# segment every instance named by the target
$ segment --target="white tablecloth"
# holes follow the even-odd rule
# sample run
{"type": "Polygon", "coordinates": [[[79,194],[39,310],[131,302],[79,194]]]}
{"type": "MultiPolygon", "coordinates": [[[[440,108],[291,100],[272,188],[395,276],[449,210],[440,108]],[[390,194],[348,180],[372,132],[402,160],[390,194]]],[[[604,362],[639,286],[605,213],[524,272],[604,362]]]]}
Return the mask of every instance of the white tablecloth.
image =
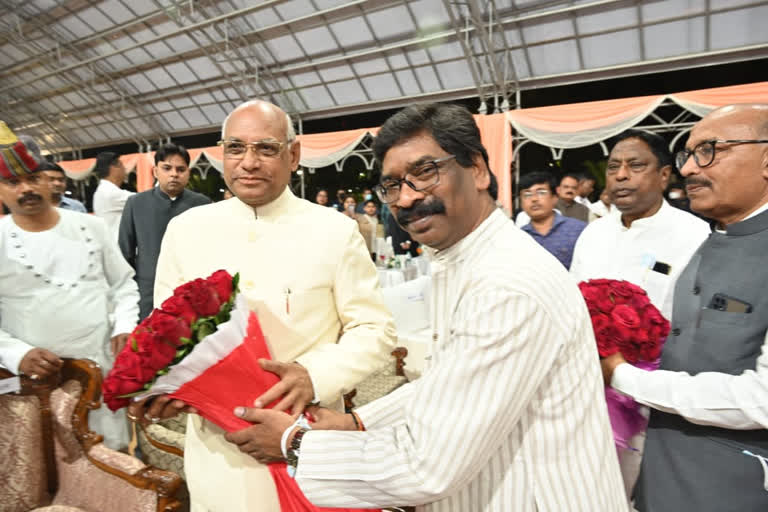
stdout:
{"type": "Polygon", "coordinates": [[[410,260],[403,259],[404,266],[400,268],[379,268],[378,271],[380,283],[383,288],[396,286],[415,279],[422,276],[429,276],[429,262],[425,257],[421,256],[410,260]]]}

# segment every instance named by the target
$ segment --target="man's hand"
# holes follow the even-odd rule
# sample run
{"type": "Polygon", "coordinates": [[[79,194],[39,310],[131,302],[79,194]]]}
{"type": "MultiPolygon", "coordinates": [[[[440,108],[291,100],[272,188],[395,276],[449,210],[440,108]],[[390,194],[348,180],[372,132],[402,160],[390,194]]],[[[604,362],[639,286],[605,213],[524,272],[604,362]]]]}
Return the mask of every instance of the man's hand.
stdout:
{"type": "Polygon", "coordinates": [[[307,405],[314,399],[314,391],[311,379],[306,369],[297,363],[284,363],[260,358],[259,363],[262,368],[279,376],[282,379],[265,393],[256,399],[253,407],[262,408],[282,397],[278,404],[271,409],[275,411],[285,411],[290,410],[292,414],[297,415],[302,413],[307,405]]]}
{"type": "Polygon", "coordinates": [[[311,426],[313,430],[339,430],[356,431],[357,429],[351,414],[346,414],[326,408],[313,406],[307,409],[307,413],[310,417],[311,426]]]}
{"type": "Polygon", "coordinates": [[[59,371],[62,365],[62,360],[51,351],[41,348],[33,348],[26,353],[19,364],[19,372],[29,376],[34,380],[47,377],[59,371]]]}
{"type": "Polygon", "coordinates": [[[240,451],[251,456],[259,462],[265,464],[284,460],[281,448],[282,433],[294,423],[294,418],[286,413],[273,410],[254,408],[239,407],[234,410],[235,415],[254,424],[236,432],[225,434],[225,440],[237,445],[240,451]]]}
{"type": "Polygon", "coordinates": [[[116,357],[118,353],[122,350],[127,341],[130,334],[128,333],[122,333],[114,336],[110,340],[112,356],[116,357]]]}
{"type": "Polygon", "coordinates": [[[175,416],[182,412],[186,412],[196,414],[197,410],[189,406],[181,400],[172,399],[166,395],[159,395],[161,396],[152,397],[136,402],[131,402],[128,407],[127,415],[130,420],[144,424],[151,423],[156,423],[163,419],[167,419],[175,416]],[[151,401],[148,405],[147,401],[151,401]]]}
{"type": "Polygon", "coordinates": [[[606,386],[610,386],[614,370],[617,366],[627,362],[621,353],[618,352],[602,359],[601,360],[601,364],[604,381],[606,386]]]}

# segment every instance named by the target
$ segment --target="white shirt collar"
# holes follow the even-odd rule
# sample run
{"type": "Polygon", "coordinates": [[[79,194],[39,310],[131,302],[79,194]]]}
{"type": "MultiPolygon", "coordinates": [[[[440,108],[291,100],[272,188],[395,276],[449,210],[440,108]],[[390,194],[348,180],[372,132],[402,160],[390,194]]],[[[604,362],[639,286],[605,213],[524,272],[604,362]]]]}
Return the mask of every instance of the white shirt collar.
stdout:
{"type": "Polygon", "coordinates": [[[275,219],[288,210],[293,203],[298,200],[287,185],[283,192],[274,200],[270,203],[254,208],[246,204],[236,197],[229,200],[233,208],[237,211],[239,215],[246,216],[253,219],[266,220],[275,219]]]}

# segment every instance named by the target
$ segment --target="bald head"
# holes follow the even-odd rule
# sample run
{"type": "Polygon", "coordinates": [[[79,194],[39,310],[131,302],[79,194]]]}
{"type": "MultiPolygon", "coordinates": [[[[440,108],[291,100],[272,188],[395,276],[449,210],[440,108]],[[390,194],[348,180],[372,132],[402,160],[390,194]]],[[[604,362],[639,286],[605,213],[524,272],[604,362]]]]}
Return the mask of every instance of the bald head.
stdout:
{"type": "Polygon", "coordinates": [[[714,123],[719,124],[723,123],[733,126],[742,126],[748,131],[752,132],[751,137],[758,138],[763,138],[768,135],[768,104],[735,104],[721,107],[714,110],[707,115],[696,125],[714,123]]]}
{"type": "Polygon", "coordinates": [[[222,139],[227,138],[227,126],[232,116],[244,110],[249,111],[258,116],[266,119],[270,119],[272,122],[284,125],[281,131],[285,132],[285,141],[291,141],[295,140],[296,136],[290,117],[279,107],[269,102],[261,100],[250,100],[239,105],[226,117],[222,124],[222,139]]]}

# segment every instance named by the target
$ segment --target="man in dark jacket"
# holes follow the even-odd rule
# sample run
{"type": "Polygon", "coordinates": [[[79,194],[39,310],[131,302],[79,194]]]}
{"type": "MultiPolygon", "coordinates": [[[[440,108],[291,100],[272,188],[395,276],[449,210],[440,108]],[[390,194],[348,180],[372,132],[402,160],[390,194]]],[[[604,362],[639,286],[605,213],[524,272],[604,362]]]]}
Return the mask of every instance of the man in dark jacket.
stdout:
{"type": "Polygon", "coordinates": [[[158,185],[151,189],[130,197],[125,206],[121,220],[119,232],[119,246],[124,257],[135,270],[140,294],[140,321],[148,316],[153,308],[153,296],[156,266],[162,239],[169,221],[174,217],[193,207],[211,203],[208,197],[185,188],[190,178],[190,156],[185,148],[171,143],[161,147],[155,154],[155,165],[153,172],[158,185]]]}

